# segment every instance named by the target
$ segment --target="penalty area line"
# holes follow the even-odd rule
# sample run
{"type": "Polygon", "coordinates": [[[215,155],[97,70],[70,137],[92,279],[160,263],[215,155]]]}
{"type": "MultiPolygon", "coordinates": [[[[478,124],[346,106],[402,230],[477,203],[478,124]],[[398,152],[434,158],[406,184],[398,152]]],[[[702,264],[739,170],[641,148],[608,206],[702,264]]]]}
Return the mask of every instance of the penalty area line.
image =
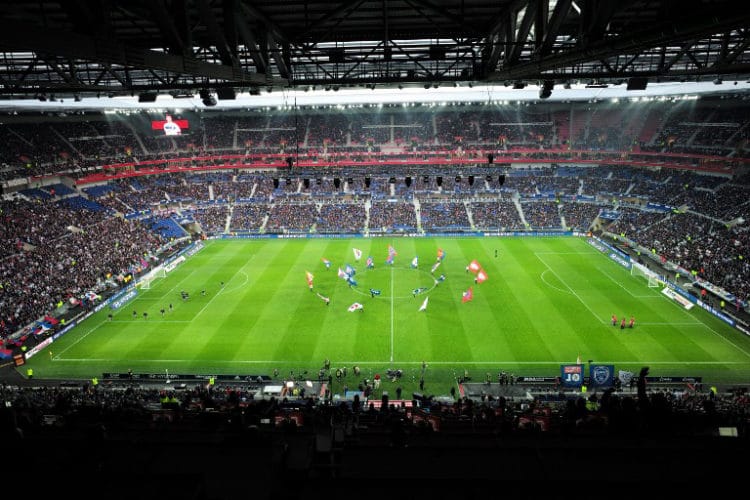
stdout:
{"type": "Polygon", "coordinates": [[[585,306],[600,323],[605,324],[608,322],[601,318],[590,307],[570,286],[553,270],[551,266],[544,261],[537,253],[533,253],[539,261],[543,263],[554,276],[585,306]]]}

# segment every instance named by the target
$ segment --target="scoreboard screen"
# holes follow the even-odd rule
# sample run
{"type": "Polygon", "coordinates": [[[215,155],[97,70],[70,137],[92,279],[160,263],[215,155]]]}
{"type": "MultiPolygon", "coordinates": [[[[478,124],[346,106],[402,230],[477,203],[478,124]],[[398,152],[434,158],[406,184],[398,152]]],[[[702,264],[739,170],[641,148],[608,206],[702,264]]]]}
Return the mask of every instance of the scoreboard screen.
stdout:
{"type": "Polygon", "coordinates": [[[188,120],[182,119],[175,119],[170,115],[165,115],[165,120],[153,120],[151,123],[151,128],[158,133],[166,135],[181,135],[188,130],[189,126],[188,120]]]}
{"type": "Polygon", "coordinates": [[[574,388],[581,388],[583,381],[583,365],[575,364],[571,365],[561,365],[561,381],[563,387],[574,388]]]}

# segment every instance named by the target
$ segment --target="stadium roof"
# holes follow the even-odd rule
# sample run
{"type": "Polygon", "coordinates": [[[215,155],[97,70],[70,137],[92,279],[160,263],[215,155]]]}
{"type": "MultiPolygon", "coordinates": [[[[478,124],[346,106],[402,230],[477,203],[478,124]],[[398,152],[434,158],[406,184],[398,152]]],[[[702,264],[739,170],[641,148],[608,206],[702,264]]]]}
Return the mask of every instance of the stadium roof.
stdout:
{"type": "Polygon", "coordinates": [[[544,82],[601,84],[622,83],[639,86],[660,81],[713,81],[721,78],[747,80],[750,75],[750,10],[744,0],[357,0],[131,0],[125,3],[100,0],[55,1],[6,0],[0,13],[0,95],[7,96],[127,95],[150,91],[189,95],[200,90],[232,89],[256,94],[266,88],[329,86],[392,86],[477,82],[519,85],[544,82]]]}

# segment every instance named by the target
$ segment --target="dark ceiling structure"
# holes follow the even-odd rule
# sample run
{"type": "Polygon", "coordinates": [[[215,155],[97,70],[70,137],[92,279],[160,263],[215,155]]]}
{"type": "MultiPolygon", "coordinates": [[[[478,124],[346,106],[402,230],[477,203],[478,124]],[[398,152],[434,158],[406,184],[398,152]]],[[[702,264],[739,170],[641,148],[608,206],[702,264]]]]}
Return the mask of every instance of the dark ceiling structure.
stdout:
{"type": "Polygon", "coordinates": [[[230,89],[256,91],[264,88],[328,86],[389,86],[459,82],[483,82],[503,84],[587,82],[595,85],[613,82],[644,85],[648,82],[747,79],[750,74],[750,9],[745,0],[361,0],[342,1],[300,0],[76,0],[67,1],[5,0],[0,9],[0,95],[5,97],[44,94],[129,94],[146,91],[186,93],[202,89],[230,89]]]}

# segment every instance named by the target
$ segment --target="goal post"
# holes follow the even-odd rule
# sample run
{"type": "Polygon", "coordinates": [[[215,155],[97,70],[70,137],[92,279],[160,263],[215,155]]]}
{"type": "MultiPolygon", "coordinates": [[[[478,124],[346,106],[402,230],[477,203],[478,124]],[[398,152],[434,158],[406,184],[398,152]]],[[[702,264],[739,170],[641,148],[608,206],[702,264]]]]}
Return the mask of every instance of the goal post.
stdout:
{"type": "Polygon", "coordinates": [[[650,288],[656,288],[664,284],[664,279],[659,275],[655,272],[649,269],[645,266],[635,261],[631,261],[631,275],[643,277],[647,282],[647,286],[650,288]]]}
{"type": "Polygon", "coordinates": [[[143,290],[151,289],[151,286],[154,281],[159,278],[166,278],[166,271],[161,265],[148,273],[141,278],[138,283],[138,287],[143,290]]]}

